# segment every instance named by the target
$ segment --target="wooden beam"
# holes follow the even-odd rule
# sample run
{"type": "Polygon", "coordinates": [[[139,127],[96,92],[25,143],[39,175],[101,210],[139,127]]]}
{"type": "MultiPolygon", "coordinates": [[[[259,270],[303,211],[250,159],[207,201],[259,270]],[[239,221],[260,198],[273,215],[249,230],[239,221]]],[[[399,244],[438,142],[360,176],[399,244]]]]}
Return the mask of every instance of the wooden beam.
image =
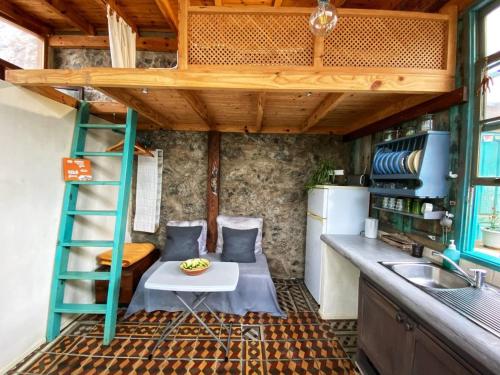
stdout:
{"type": "Polygon", "coordinates": [[[433,113],[445,110],[452,106],[461,104],[467,101],[467,87],[462,87],[452,91],[405,110],[381,120],[368,124],[364,127],[344,135],[343,140],[346,141],[351,141],[355,139],[387,129],[407,121],[409,121],[428,113],[433,113]]]}
{"type": "Polygon", "coordinates": [[[140,114],[157,124],[163,129],[170,129],[173,122],[170,118],[154,109],[148,104],[146,100],[143,100],[133,95],[127,91],[119,88],[105,87],[98,87],[97,89],[113,99],[127,106],[136,110],[140,114]]]}
{"type": "Polygon", "coordinates": [[[127,110],[127,106],[121,103],[113,101],[88,101],[89,107],[91,113],[98,116],[101,115],[111,115],[115,114],[118,115],[125,115],[127,110]]]}
{"type": "Polygon", "coordinates": [[[392,8],[393,10],[412,11],[427,12],[431,13],[436,12],[443,6],[447,3],[448,0],[402,0],[394,4],[392,8]]]}
{"type": "Polygon", "coordinates": [[[460,13],[462,12],[470,6],[476,1],[474,0],[450,0],[440,9],[440,13],[444,8],[451,6],[457,6],[459,14],[460,13]]]}
{"type": "Polygon", "coordinates": [[[208,226],[207,237],[207,248],[209,252],[215,252],[217,241],[217,224],[216,219],[219,213],[220,174],[220,147],[221,133],[211,131],[208,135],[208,157],[207,190],[207,222],[208,226]]]}
{"type": "Polygon", "coordinates": [[[45,5],[46,4],[57,13],[68,20],[72,24],[79,29],[84,33],[88,35],[95,35],[96,33],[94,26],[87,21],[81,14],[81,13],[74,9],[67,1],[63,0],[44,0],[45,5]]]}
{"type": "Polygon", "coordinates": [[[263,124],[264,108],[265,107],[266,93],[262,92],[257,95],[257,113],[255,127],[255,131],[257,132],[261,132],[263,124]]]}
{"type": "Polygon", "coordinates": [[[182,0],[178,2],[179,7],[178,12],[178,41],[179,39],[178,48],[178,66],[180,70],[186,70],[188,66],[188,0],[182,0]]]}
{"type": "Polygon", "coordinates": [[[135,33],[138,33],[138,28],[136,23],[126,14],[118,3],[117,0],[96,0],[97,3],[106,9],[107,9],[107,5],[109,4],[111,9],[130,26],[135,33]]]}
{"type": "Polygon", "coordinates": [[[215,0],[214,3],[215,6],[222,6],[223,4],[222,5],[222,0],[215,0]]]}
{"type": "MultiPolygon", "coordinates": [[[[69,35],[53,35],[48,38],[49,46],[59,48],[80,48],[103,49],[109,49],[109,36],[91,36],[69,35]]],[[[173,52],[177,50],[177,39],[173,38],[157,37],[136,37],[136,44],[137,50],[153,51],[158,52],[173,52]]]]}
{"type": "Polygon", "coordinates": [[[410,74],[382,73],[372,72],[367,68],[364,73],[351,74],[332,71],[306,72],[302,71],[265,72],[249,71],[207,71],[190,69],[186,71],[165,69],[97,68],[85,68],[77,70],[59,69],[11,71],[6,72],[6,79],[13,83],[25,86],[84,86],[134,88],[155,88],[197,90],[213,89],[251,91],[286,91],[323,92],[361,92],[404,93],[412,94],[421,93],[439,93],[453,90],[454,80],[452,76],[432,74],[410,74]]]}
{"type": "Polygon", "coordinates": [[[2,0],[0,3],[0,16],[17,25],[39,36],[44,37],[52,33],[52,28],[48,25],[36,19],[19,8],[6,0],[2,0]]]}
{"type": "Polygon", "coordinates": [[[210,129],[215,129],[215,122],[209,113],[208,109],[206,105],[203,101],[196,93],[192,91],[182,90],[175,90],[189,105],[197,114],[210,129]]]}
{"type": "Polygon", "coordinates": [[[324,37],[322,37],[314,36],[313,57],[313,62],[314,68],[315,68],[319,69],[323,67],[324,47],[324,37]]]}
{"type": "MultiPolygon", "coordinates": [[[[71,107],[78,108],[79,104],[79,100],[71,96],[61,92],[51,87],[45,86],[34,86],[30,87],[27,87],[29,90],[34,92],[63,104],[67,105],[71,107]]],[[[22,68],[5,60],[0,59],[0,79],[5,80],[5,72],[9,70],[17,70],[22,68]]]]}
{"type": "Polygon", "coordinates": [[[282,6],[282,4],[283,0],[274,0],[273,6],[277,8],[282,6]]]}
{"type": "Polygon", "coordinates": [[[163,16],[167,21],[167,23],[171,26],[174,31],[178,31],[178,16],[174,11],[171,3],[170,0],[155,0],[156,4],[160,10],[163,16]]]}
{"type": "Polygon", "coordinates": [[[325,95],[326,96],[316,109],[313,112],[309,117],[306,122],[302,127],[302,132],[305,132],[313,127],[321,121],[327,114],[335,109],[342,101],[347,95],[342,93],[333,93],[325,95]]]}

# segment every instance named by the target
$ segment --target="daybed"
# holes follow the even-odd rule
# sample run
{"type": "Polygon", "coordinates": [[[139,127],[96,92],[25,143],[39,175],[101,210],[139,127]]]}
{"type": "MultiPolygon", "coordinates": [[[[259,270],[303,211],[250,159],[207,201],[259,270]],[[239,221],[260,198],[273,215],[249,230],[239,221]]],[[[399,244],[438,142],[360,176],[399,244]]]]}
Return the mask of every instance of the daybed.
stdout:
{"type": "MultiPolygon", "coordinates": [[[[209,296],[206,302],[214,311],[232,314],[244,315],[248,312],[264,312],[276,316],[285,316],[279,306],[275,288],[269,270],[266,256],[262,252],[260,241],[255,254],[256,263],[239,263],[239,278],[236,290],[232,292],[217,293],[209,296]]],[[[184,307],[172,292],[146,289],[144,285],[149,277],[162,263],[161,258],[151,266],[143,275],[126,312],[126,317],[143,309],[148,312],[156,310],[173,311],[182,311],[184,307]]],[[[221,253],[201,253],[201,256],[215,262],[221,260],[221,253]]],[[[193,294],[187,293],[180,293],[190,304],[194,298],[193,294]]],[[[204,309],[200,307],[201,312],[204,309]]]]}

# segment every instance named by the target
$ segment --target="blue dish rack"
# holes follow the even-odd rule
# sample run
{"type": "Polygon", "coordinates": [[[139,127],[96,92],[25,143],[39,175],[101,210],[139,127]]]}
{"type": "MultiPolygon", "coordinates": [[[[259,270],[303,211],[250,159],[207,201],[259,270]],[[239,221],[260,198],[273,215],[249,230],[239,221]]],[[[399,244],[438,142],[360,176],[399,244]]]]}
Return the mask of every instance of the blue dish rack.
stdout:
{"type": "Polygon", "coordinates": [[[414,197],[417,198],[443,198],[447,196],[448,192],[449,159],[450,145],[450,133],[447,131],[427,131],[410,136],[397,139],[376,144],[375,149],[375,153],[380,150],[387,149],[393,152],[400,151],[411,151],[422,150],[422,155],[420,161],[420,167],[416,174],[379,174],[375,173],[373,163],[371,174],[372,186],[368,189],[371,193],[384,196],[414,197]]]}

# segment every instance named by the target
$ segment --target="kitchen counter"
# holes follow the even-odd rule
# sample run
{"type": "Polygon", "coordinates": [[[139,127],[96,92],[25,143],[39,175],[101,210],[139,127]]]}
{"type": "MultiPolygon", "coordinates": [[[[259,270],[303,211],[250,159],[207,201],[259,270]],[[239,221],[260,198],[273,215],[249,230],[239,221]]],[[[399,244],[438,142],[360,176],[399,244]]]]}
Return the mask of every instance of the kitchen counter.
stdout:
{"type": "Polygon", "coordinates": [[[330,247],[347,259],[374,283],[393,297],[395,301],[434,330],[438,334],[457,347],[461,349],[494,373],[500,373],[500,339],[494,335],[477,325],[417,287],[408,282],[382,265],[377,262],[384,261],[390,262],[407,261],[424,261],[425,258],[415,258],[404,252],[379,240],[370,239],[357,235],[322,235],[321,239],[330,247]]]}

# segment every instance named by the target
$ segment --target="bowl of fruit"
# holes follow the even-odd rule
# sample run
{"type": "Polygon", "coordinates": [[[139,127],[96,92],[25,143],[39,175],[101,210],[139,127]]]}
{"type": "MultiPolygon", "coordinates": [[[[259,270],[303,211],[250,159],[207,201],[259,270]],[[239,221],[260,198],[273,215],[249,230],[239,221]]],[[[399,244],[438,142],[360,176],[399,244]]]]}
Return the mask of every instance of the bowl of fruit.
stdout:
{"type": "Polygon", "coordinates": [[[202,258],[192,258],[194,259],[189,259],[185,261],[181,262],[180,267],[181,271],[188,275],[193,276],[199,275],[206,271],[210,266],[210,261],[206,259],[202,258]]]}

